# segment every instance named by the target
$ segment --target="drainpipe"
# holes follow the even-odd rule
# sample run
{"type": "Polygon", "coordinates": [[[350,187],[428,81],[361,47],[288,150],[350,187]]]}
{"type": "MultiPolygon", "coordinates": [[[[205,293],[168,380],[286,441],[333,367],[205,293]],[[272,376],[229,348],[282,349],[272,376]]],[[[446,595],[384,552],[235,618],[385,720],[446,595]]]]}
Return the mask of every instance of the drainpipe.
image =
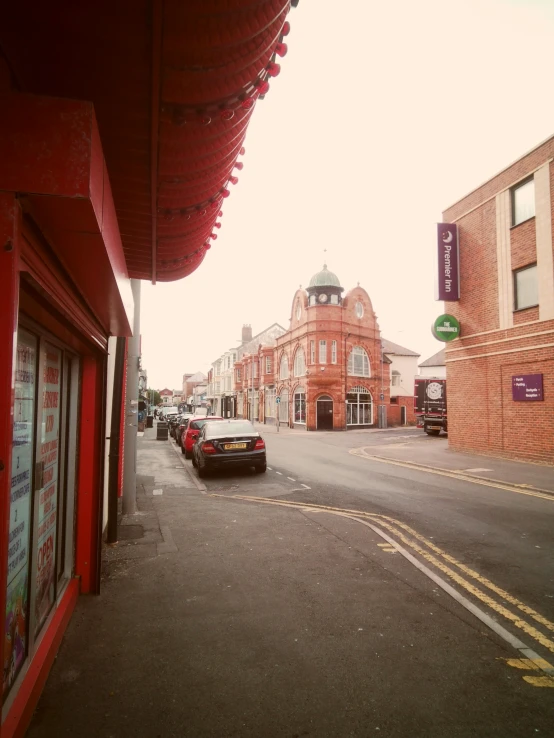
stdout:
{"type": "Polygon", "coordinates": [[[127,399],[125,411],[124,465],[123,500],[123,515],[133,515],[136,511],[136,457],[138,422],[138,384],[140,349],[140,303],[141,289],[140,280],[132,279],[131,284],[134,302],[133,336],[128,340],[127,371],[126,379],[127,385],[127,399]]]}

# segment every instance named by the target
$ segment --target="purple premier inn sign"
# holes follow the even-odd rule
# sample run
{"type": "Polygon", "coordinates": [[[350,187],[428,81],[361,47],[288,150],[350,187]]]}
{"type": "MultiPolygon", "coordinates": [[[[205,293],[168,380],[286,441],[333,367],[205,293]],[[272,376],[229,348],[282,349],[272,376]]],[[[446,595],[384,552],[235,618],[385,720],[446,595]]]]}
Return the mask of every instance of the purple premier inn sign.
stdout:
{"type": "Polygon", "coordinates": [[[457,224],[437,223],[438,272],[438,281],[437,300],[448,301],[456,301],[460,299],[458,230],[457,224]]]}
{"type": "Polygon", "coordinates": [[[543,374],[531,374],[525,375],[512,376],[512,395],[514,401],[543,401],[543,374]]]}

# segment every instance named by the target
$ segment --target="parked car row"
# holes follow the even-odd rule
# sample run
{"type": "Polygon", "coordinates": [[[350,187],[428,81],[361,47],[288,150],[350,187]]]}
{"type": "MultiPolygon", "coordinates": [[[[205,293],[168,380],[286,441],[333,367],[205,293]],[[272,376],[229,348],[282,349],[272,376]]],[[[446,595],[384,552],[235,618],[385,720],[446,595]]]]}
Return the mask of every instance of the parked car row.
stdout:
{"type": "Polygon", "coordinates": [[[197,469],[199,477],[203,477],[212,470],[234,467],[254,467],[257,473],[265,473],[267,467],[265,441],[249,420],[235,419],[226,419],[220,416],[201,416],[184,413],[169,420],[171,435],[181,447],[182,454],[188,459],[192,459],[193,466],[197,469]]]}

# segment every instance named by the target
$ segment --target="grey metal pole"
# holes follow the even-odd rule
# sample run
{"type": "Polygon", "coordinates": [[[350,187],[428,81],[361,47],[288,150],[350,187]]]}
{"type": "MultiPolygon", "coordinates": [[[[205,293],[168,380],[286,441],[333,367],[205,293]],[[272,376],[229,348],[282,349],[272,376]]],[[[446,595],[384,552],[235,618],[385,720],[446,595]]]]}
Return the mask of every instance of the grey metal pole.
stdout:
{"type": "Polygon", "coordinates": [[[140,339],[140,305],[141,285],[140,280],[132,279],[131,284],[134,300],[133,336],[128,340],[127,357],[125,418],[124,461],[123,496],[123,515],[133,515],[136,511],[136,457],[138,422],[138,390],[140,339]]]}

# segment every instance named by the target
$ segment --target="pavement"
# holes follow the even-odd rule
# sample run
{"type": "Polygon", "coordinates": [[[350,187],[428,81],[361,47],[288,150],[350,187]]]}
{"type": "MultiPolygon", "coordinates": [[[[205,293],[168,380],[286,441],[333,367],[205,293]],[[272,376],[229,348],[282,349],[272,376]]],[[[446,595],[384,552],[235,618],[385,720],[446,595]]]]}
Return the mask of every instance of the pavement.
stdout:
{"type": "MultiPolygon", "coordinates": [[[[516,649],[386,542],[375,529],[350,517],[331,515],[308,504],[295,508],[225,497],[225,485],[207,490],[171,441],[155,441],[155,429],[148,429],[138,443],[137,514],[120,519],[120,543],[104,549],[102,595],[80,599],[28,732],[28,738],[51,738],[67,735],[82,738],[251,737],[436,736],[551,736],[554,723],[553,690],[534,688],[528,680],[545,676],[528,676],[516,649]]],[[[417,462],[444,464],[450,453],[436,448],[417,462]]],[[[507,467],[481,463],[495,474],[507,473],[507,467]]],[[[539,473],[537,484],[547,483],[539,473]]]]}

